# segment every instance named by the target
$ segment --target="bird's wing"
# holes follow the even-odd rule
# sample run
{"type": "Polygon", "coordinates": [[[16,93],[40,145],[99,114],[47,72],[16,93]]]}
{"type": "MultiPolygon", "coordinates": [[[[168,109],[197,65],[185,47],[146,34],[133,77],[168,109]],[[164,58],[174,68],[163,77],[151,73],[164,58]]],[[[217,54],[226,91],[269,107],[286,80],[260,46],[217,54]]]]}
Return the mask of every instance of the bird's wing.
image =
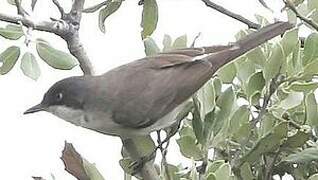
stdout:
{"type": "Polygon", "coordinates": [[[189,98],[194,93],[210,78],[211,65],[208,61],[194,60],[189,56],[181,55],[162,54],[156,56],[148,57],[117,68],[101,76],[109,84],[106,93],[105,100],[112,102],[106,104],[111,104],[110,110],[111,109],[114,121],[121,125],[136,128],[143,128],[151,125],[166,114],[173,110],[177,106],[189,98]],[[108,98],[112,96],[112,100],[108,98]]]}

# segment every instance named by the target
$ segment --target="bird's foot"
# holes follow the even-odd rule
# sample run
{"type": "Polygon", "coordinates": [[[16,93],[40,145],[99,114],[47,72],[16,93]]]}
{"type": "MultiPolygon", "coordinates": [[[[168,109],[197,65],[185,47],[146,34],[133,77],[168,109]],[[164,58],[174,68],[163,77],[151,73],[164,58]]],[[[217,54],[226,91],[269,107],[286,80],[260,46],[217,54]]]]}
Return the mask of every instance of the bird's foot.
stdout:
{"type": "Polygon", "coordinates": [[[155,151],[150,154],[146,156],[144,156],[139,159],[134,161],[129,165],[129,169],[133,170],[132,171],[132,175],[136,175],[139,171],[140,173],[140,171],[146,163],[154,159],[155,157],[156,152],[155,151]]]}

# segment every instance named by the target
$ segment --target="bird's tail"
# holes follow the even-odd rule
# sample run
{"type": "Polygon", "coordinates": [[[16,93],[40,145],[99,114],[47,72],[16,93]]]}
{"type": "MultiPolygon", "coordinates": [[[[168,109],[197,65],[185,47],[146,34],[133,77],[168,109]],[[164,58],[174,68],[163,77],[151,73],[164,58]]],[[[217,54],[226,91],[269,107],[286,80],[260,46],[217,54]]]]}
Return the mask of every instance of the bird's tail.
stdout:
{"type": "Polygon", "coordinates": [[[257,31],[246,36],[232,45],[230,46],[220,46],[217,49],[218,46],[207,47],[203,48],[205,49],[205,53],[203,54],[206,54],[213,53],[203,58],[203,59],[208,61],[212,64],[213,70],[214,72],[226,64],[232,61],[238,57],[260,45],[292,28],[294,26],[293,25],[287,22],[277,22],[272,24],[271,24],[264,27],[257,31]]]}

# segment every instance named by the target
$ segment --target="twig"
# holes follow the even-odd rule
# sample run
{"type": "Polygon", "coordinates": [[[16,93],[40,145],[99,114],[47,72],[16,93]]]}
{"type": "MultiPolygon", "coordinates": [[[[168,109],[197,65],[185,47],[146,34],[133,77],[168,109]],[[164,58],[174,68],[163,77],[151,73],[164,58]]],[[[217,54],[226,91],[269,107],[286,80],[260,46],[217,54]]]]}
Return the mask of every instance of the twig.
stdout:
{"type": "Polygon", "coordinates": [[[60,13],[62,18],[63,18],[63,17],[65,14],[64,8],[61,6],[58,0],[52,0],[52,1],[58,9],[60,13]]]}
{"type": "Polygon", "coordinates": [[[192,42],[192,43],[190,47],[193,48],[195,47],[195,44],[197,40],[201,35],[201,32],[199,32],[195,37],[192,42]]]}
{"type": "Polygon", "coordinates": [[[285,2],[286,7],[287,7],[292,10],[299,19],[305,22],[315,29],[317,32],[318,30],[318,24],[313,21],[313,20],[306,17],[298,12],[294,4],[294,3],[289,0],[283,0],[284,4],[285,2]]]}
{"type": "Polygon", "coordinates": [[[258,0],[262,6],[271,11],[272,12],[274,12],[267,4],[264,0],[258,0]]]}
{"type": "Polygon", "coordinates": [[[273,174],[273,170],[275,163],[276,162],[279,155],[281,151],[280,152],[280,147],[277,152],[275,154],[273,159],[270,163],[268,167],[266,167],[265,180],[267,180],[271,179],[271,178],[273,174]]]}
{"type": "Polygon", "coordinates": [[[247,25],[249,28],[254,29],[258,29],[262,26],[261,25],[253,22],[249,20],[238,14],[234,13],[215,3],[214,3],[209,0],[202,0],[206,5],[207,6],[213,9],[214,9],[219,12],[226,15],[239,21],[247,25]]]}
{"type": "Polygon", "coordinates": [[[167,154],[167,149],[169,145],[170,141],[168,140],[166,143],[166,147],[162,147],[162,142],[160,132],[162,131],[158,130],[160,131],[157,131],[157,137],[158,145],[162,155],[162,159],[161,163],[163,168],[164,168],[164,171],[166,175],[166,179],[169,180],[173,179],[170,176],[169,169],[166,156],[167,154]]]}
{"type": "Polygon", "coordinates": [[[22,16],[24,17],[26,13],[28,16],[28,13],[22,8],[21,4],[21,0],[14,0],[15,2],[15,4],[17,8],[17,13],[22,16]]]}

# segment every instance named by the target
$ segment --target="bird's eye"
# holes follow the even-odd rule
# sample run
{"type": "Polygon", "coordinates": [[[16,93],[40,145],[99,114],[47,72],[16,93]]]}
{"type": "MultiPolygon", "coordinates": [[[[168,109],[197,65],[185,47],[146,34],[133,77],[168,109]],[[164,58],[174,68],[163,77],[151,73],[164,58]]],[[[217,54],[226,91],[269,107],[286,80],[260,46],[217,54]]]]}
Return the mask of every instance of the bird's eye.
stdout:
{"type": "Polygon", "coordinates": [[[62,93],[58,93],[56,96],[56,97],[58,101],[62,100],[63,96],[63,94],[62,93]]]}

